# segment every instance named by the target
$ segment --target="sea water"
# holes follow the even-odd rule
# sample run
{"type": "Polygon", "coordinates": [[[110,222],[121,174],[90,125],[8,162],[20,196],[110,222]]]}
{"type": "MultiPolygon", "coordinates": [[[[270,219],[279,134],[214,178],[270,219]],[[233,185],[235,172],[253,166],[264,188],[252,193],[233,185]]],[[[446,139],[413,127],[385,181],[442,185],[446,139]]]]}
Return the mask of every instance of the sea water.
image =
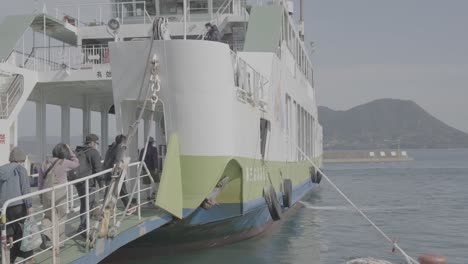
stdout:
{"type": "MultiPolygon", "coordinates": [[[[409,254],[414,257],[424,253],[438,253],[446,256],[451,264],[468,264],[468,149],[460,150],[418,150],[408,151],[416,160],[409,162],[391,163],[334,164],[325,166],[325,172],[365,213],[409,254]]],[[[404,263],[404,258],[392,252],[392,246],[351,208],[326,182],[322,181],[321,185],[302,201],[303,207],[276,228],[256,238],[222,247],[182,253],[176,256],[148,256],[144,263],[194,263],[207,264],[230,263],[313,263],[334,264],[360,257],[371,257],[389,260],[395,263],[404,263]]]]}

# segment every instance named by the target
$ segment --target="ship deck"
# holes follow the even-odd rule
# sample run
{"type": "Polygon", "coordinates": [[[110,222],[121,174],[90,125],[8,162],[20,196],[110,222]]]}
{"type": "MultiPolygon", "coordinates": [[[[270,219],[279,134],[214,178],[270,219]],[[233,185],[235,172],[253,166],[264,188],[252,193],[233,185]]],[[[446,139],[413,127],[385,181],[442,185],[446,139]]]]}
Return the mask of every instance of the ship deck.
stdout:
{"type": "MultiPolygon", "coordinates": [[[[94,249],[86,250],[86,240],[80,236],[77,236],[72,239],[68,240],[60,251],[57,259],[59,263],[96,263],[100,261],[122,246],[143,235],[156,229],[169,221],[168,215],[158,216],[161,211],[155,208],[148,208],[150,207],[141,209],[141,218],[139,219],[138,215],[128,216],[122,223],[115,237],[112,239],[99,240],[94,249]]],[[[53,263],[52,251],[50,250],[45,253],[39,255],[35,258],[37,263],[53,263]]],[[[67,232],[71,237],[78,228],[78,221],[76,221],[67,227],[67,232]]]]}

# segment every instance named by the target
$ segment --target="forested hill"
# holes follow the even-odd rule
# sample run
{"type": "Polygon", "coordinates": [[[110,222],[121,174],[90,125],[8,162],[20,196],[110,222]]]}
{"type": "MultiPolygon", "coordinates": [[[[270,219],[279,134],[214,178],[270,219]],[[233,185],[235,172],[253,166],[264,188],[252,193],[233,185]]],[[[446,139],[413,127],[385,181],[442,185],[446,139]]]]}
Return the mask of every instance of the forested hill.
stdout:
{"type": "Polygon", "coordinates": [[[319,107],[319,119],[324,131],[324,149],[365,149],[396,148],[399,139],[402,148],[457,148],[468,147],[468,134],[447,125],[430,114],[421,107],[412,101],[392,99],[381,99],[357,106],[346,111],[336,111],[323,106],[319,107]]]}

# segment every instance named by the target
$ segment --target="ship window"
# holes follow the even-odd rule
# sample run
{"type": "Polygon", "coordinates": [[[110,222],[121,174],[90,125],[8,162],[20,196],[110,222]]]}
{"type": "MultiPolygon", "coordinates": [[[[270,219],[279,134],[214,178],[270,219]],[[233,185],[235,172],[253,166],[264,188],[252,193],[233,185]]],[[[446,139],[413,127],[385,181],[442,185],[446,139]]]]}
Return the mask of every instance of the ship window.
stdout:
{"type": "Polygon", "coordinates": [[[262,118],[260,120],[260,138],[261,142],[260,143],[262,159],[265,159],[265,155],[267,146],[268,137],[271,129],[270,126],[270,121],[262,118]]]}
{"type": "Polygon", "coordinates": [[[172,15],[183,14],[183,3],[180,3],[176,1],[170,0],[159,0],[160,4],[160,14],[163,15],[172,15]]]}

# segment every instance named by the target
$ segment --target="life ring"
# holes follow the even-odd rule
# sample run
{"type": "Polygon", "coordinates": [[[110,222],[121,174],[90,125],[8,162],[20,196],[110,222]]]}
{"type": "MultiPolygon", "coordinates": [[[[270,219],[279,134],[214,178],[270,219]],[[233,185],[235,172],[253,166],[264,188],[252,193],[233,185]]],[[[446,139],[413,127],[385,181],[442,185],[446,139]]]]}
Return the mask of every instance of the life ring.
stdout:
{"type": "Polygon", "coordinates": [[[275,189],[272,185],[271,185],[264,187],[263,192],[264,198],[268,208],[271,218],[275,221],[280,220],[281,218],[281,207],[278,201],[275,189]]]}
{"type": "Polygon", "coordinates": [[[288,208],[292,207],[293,203],[293,199],[292,194],[293,194],[292,185],[292,181],[289,179],[285,179],[283,182],[283,206],[288,208]]]}
{"type": "Polygon", "coordinates": [[[314,166],[311,166],[309,170],[310,172],[310,176],[312,183],[317,183],[317,172],[314,166]]]}

